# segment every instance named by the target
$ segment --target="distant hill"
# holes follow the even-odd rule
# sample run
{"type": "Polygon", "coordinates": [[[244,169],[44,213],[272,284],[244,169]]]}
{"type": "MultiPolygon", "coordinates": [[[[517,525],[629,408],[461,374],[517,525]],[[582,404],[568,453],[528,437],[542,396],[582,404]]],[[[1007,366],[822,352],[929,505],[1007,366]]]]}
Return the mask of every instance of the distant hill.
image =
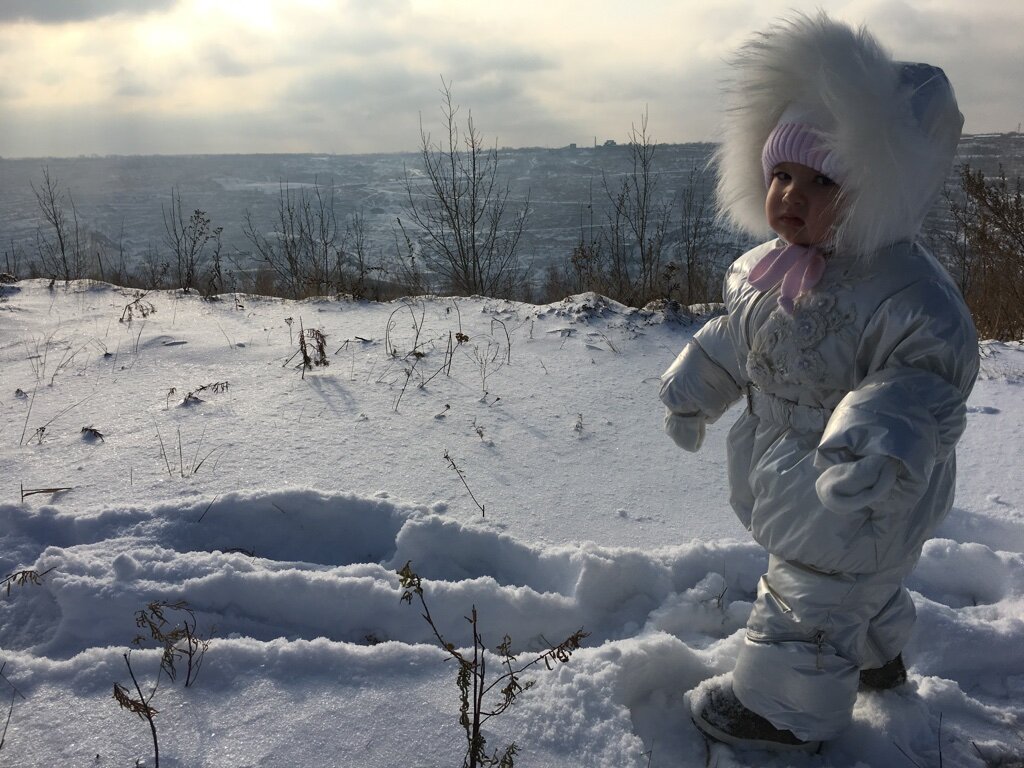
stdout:
{"type": "MultiPolygon", "coordinates": [[[[282,188],[296,189],[316,185],[333,190],[335,210],[341,227],[357,212],[363,215],[373,256],[389,257],[394,251],[394,221],[404,212],[406,168],[414,176],[422,169],[418,153],[366,155],[202,155],[0,159],[0,249],[9,259],[16,254],[23,264],[35,260],[39,212],[31,185],[40,186],[44,166],[70,196],[81,227],[109,250],[122,247],[130,262],[148,251],[166,251],[162,209],[170,205],[171,189],[177,187],[186,210],[206,210],[215,226],[223,227],[224,252],[243,258],[250,246],[243,234],[244,215],[248,210],[259,227],[271,231],[282,188]]],[[[529,194],[531,213],[521,253],[536,266],[563,261],[588,227],[602,225],[608,205],[604,179],[614,187],[616,178],[632,169],[628,145],[592,147],[501,149],[499,171],[509,179],[515,198],[524,201],[529,194]]],[[[658,199],[669,202],[690,182],[692,172],[706,170],[714,144],[659,144],[655,157],[658,199]]],[[[1024,174],[1024,134],[965,136],[960,145],[960,160],[993,175],[1002,166],[1010,176],[1024,174]]],[[[711,178],[706,174],[701,183],[701,193],[710,194],[711,178]]]]}

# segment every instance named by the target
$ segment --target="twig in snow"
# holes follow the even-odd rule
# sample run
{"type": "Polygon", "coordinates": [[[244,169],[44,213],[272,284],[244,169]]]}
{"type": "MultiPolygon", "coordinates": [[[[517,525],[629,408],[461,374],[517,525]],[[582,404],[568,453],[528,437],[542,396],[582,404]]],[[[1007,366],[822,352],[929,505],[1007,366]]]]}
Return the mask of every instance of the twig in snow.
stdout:
{"type": "Polygon", "coordinates": [[[11,586],[24,586],[31,583],[36,586],[42,585],[42,577],[51,572],[54,568],[52,567],[42,572],[26,569],[17,571],[0,580],[0,589],[6,590],[6,596],[10,596],[11,586]]]}
{"type": "MultiPolygon", "coordinates": [[[[125,709],[148,721],[151,731],[154,750],[154,760],[155,768],[159,768],[159,751],[156,728],[154,718],[158,711],[150,705],[143,695],[130,663],[130,652],[122,654],[138,695],[138,699],[132,699],[127,689],[115,682],[113,692],[113,696],[121,708],[125,709]]],[[[150,697],[150,702],[155,692],[155,688],[150,697]]]]}
{"type": "Polygon", "coordinates": [[[446,449],[444,452],[444,459],[448,461],[450,467],[455,471],[466,488],[477,507],[481,510],[482,516],[485,516],[485,506],[478,501],[470,488],[462,471],[450,456],[446,449]]]}
{"type": "Polygon", "coordinates": [[[23,502],[27,496],[46,493],[53,494],[64,492],[72,490],[72,487],[54,487],[48,488],[26,489],[22,483],[21,488],[21,498],[23,502]]]}

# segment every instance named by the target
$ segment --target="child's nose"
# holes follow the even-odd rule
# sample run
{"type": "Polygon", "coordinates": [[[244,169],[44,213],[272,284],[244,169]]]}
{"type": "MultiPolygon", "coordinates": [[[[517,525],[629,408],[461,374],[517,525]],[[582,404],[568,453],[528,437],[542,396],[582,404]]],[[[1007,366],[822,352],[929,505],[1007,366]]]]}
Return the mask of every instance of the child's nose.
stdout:
{"type": "Polygon", "coordinates": [[[786,201],[795,204],[802,204],[805,200],[805,195],[798,185],[794,183],[790,183],[786,188],[783,196],[786,201]]]}

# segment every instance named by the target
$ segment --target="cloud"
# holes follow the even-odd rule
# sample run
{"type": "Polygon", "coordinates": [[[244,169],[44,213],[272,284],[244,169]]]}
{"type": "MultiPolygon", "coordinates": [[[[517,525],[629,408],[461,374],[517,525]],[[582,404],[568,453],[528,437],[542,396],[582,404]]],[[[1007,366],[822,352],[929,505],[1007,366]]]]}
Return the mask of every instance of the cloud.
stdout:
{"type": "Polygon", "coordinates": [[[117,98],[130,100],[150,97],[156,94],[156,89],[150,87],[134,73],[125,67],[119,67],[112,79],[112,92],[117,98]]]}
{"type": "MultiPolygon", "coordinates": [[[[788,12],[789,0],[768,0],[753,6],[746,0],[651,0],[639,14],[634,0],[602,3],[599,12],[580,0],[519,0],[515,3],[482,3],[476,0],[115,0],[0,1],[0,74],[0,95],[5,111],[5,131],[0,133],[0,154],[232,151],[314,151],[359,152],[414,150],[419,142],[419,124],[436,135],[440,129],[441,76],[449,83],[462,121],[470,110],[485,140],[505,146],[556,146],[613,138],[622,141],[647,110],[650,132],[659,141],[713,140],[721,113],[721,87],[727,59],[752,35],[788,12]],[[48,24],[11,24],[15,17],[48,24]],[[69,128],[63,129],[65,114],[76,115],[69,128]]],[[[1017,30],[1024,26],[1024,5],[997,0],[975,0],[969,7],[953,0],[821,0],[828,13],[854,24],[865,23],[898,58],[928,61],[946,69],[956,89],[969,131],[1012,130],[1024,116],[1024,102],[1016,85],[1024,80],[1017,30]]]]}
{"type": "Polygon", "coordinates": [[[345,66],[337,66],[329,69],[323,68],[302,73],[287,90],[286,100],[293,103],[374,103],[391,106],[407,102],[425,91],[422,86],[417,84],[417,75],[406,67],[398,66],[361,69],[345,66]]]}
{"type": "Polygon", "coordinates": [[[20,96],[21,92],[16,87],[9,83],[0,82],[0,103],[11,101],[20,96]]]}
{"type": "Polygon", "coordinates": [[[0,0],[0,23],[21,21],[45,24],[59,24],[90,21],[118,14],[131,15],[142,15],[154,12],[171,10],[179,0],[29,0],[25,2],[17,0],[0,0]]]}
{"type": "Polygon", "coordinates": [[[557,69],[559,65],[558,60],[554,55],[533,50],[527,43],[518,47],[509,42],[497,47],[485,43],[469,44],[462,40],[446,42],[437,46],[436,55],[439,61],[443,63],[446,72],[467,76],[485,77],[496,73],[522,75],[557,69]]]}
{"type": "Polygon", "coordinates": [[[935,2],[923,7],[913,6],[903,0],[864,0],[850,6],[863,14],[869,28],[899,59],[925,61],[942,67],[952,82],[965,120],[964,133],[1013,130],[1024,115],[1024,100],[1016,84],[1024,80],[1024,62],[1018,30],[1024,27],[1024,7],[1021,3],[1001,4],[995,10],[993,0],[978,0],[970,5],[952,2],[935,2]]]}
{"type": "Polygon", "coordinates": [[[244,60],[226,47],[221,45],[213,45],[200,55],[200,59],[207,71],[215,77],[237,78],[251,75],[255,70],[255,66],[244,60]]]}

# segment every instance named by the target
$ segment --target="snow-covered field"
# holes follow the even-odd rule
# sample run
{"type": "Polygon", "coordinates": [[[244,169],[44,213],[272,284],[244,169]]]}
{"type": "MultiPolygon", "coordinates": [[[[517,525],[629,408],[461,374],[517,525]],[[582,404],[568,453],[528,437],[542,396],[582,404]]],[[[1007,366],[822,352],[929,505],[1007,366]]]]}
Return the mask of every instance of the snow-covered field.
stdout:
{"type": "MultiPolygon", "coordinates": [[[[454,665],[437,645],[417,605],[402,604],[397,570],[410,560],[440,631],[460,648],[472,647],[467,615],[476,606],[484,641],[493,649],[508,633],[523,662],[582,627],[590,635],[567,663],[526,673],[536,684],[485,728],[490,747],[516,742],[520,767],[660,766],[1006,766],[1024,762],[1024,400],[1024,347],[988,342],[961,449],[958,502],[910,580],[920,619],[906,654],[911,680],[895,692],[860,694],[853,727],[816,756],[782,758],[707,744],[690,722],[684,694],[705,679],[731,670],[764,556],[728,509],[723,455],[730,414],[712,428],[701,454],[684,454],[662,432],[656,380],[701,321],[632,310],[590,295],[543,307],[483,299],[416,298],[389,304],[225,296],[215,303],[174,292],[150,293],[126,310],[137,295],[103,284],[26,281],[4,288],[0,308],[0,576],[31,570],[41,576],[10,581],[0,593],[0,724],[8,718],[0,766],[55,768],[154,765],[149,724],[119,707],[112,695],[115,682],[135,693],[124,658],[138,632],[135,615],[153,601],[188,601],[201,635],[213,637],[194,685],[162,680],[153,700],[162,766],[407,768],[462,765],[463,743],[454,665]],[[299,329],[322,331],[329,366],[298,369],[299,329]]],[[[151,642],[131,651],[131,666],[148,696],[161,661],[151,642]]]]}

